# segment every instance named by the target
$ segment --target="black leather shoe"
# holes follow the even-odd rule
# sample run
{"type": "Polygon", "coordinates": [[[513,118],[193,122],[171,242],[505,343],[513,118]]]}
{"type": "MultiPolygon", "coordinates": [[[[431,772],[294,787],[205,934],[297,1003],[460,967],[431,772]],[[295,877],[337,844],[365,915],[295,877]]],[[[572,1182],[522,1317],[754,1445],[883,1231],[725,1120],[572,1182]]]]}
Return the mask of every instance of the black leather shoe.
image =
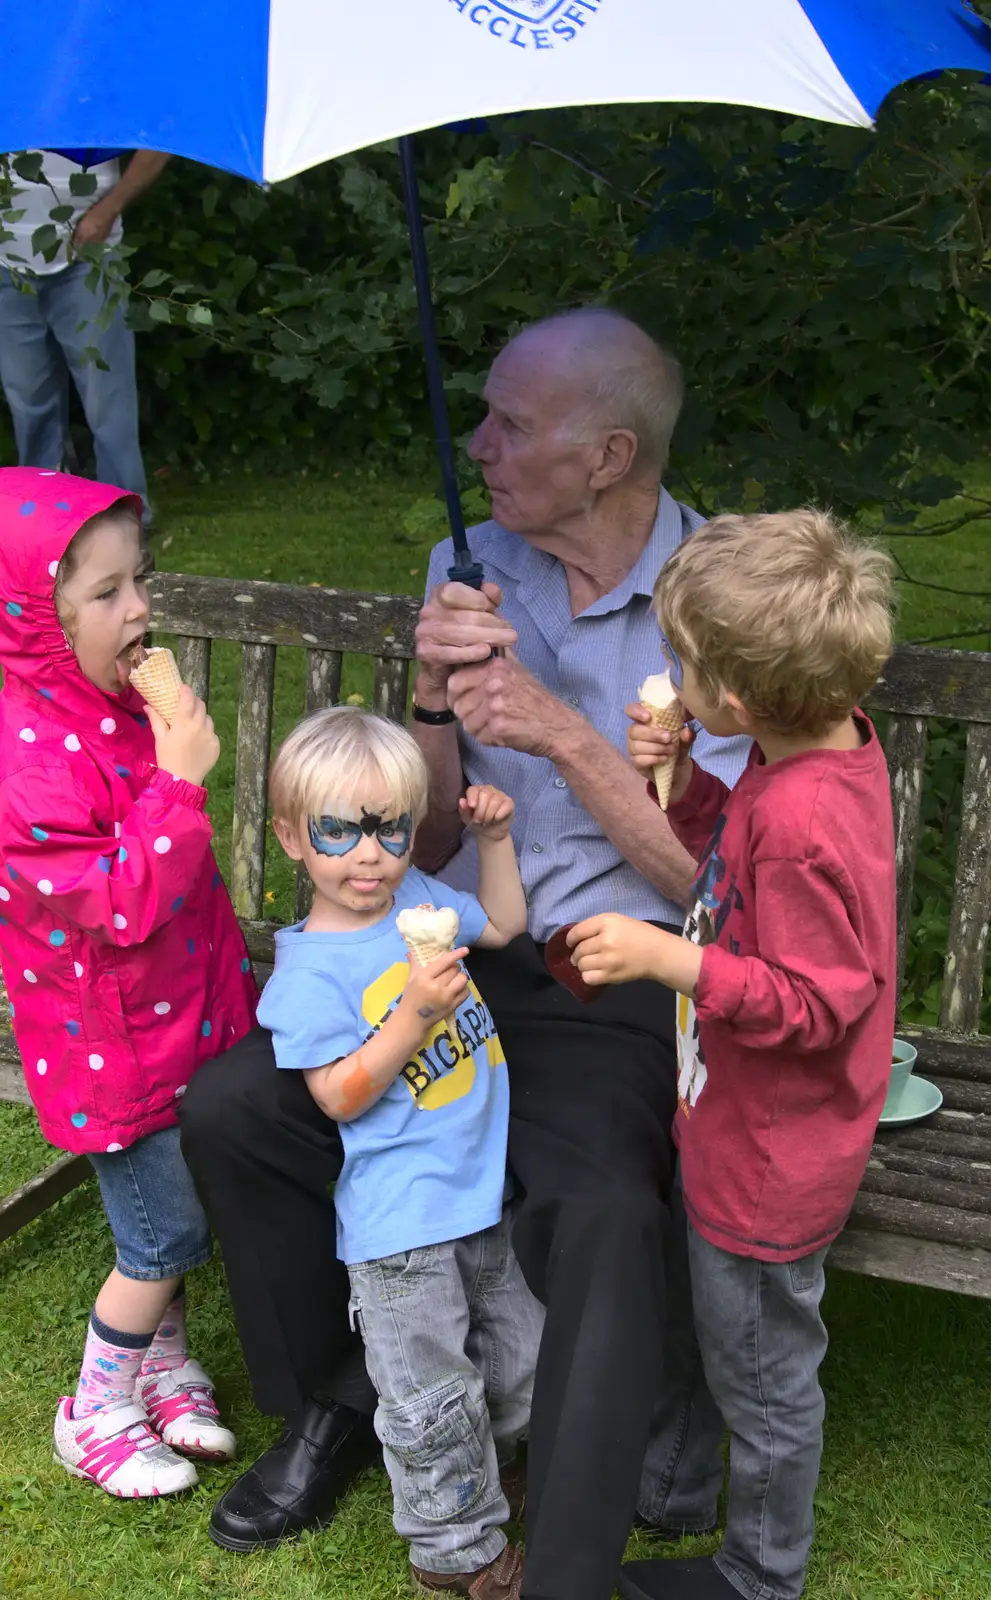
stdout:
{"type": "Polygon", "coordinates": [[[291,1428],[287,1428],[276,1443],[230,1486],[214,1507],[208,1531],[213,1542],[227,1550],[242,1553],[272,1547],[309,1529],[330,1523],[339,1502],[362,1471],[377,1460],[377,1444],[370,1419],[338,1403],[309,1400],[291,1428]]]}

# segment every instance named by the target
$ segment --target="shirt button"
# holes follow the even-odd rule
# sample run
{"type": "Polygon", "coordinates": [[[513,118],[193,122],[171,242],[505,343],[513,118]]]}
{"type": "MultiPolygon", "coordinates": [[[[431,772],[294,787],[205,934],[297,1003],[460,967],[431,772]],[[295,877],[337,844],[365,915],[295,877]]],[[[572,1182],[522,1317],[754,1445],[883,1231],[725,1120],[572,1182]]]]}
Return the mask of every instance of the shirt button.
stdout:
{"type": "Polygon", "coordinates": [[[535,843],[532,847],[533,853],[542,853],[544,847],[539,843],[535,843]]]}
{"type": "Polygon", "coordinates": [[[578,708],[580,703],[579,698],[575,696],[571,696],[573,697],[569,697],[569,703],[573,708],[578,708]]]}
{"type": "Polygon", "coordinates": [[[558,776],[554,781],[554,786],[559,789],[563,789],[567,787],[566,780],[558,776]]]}

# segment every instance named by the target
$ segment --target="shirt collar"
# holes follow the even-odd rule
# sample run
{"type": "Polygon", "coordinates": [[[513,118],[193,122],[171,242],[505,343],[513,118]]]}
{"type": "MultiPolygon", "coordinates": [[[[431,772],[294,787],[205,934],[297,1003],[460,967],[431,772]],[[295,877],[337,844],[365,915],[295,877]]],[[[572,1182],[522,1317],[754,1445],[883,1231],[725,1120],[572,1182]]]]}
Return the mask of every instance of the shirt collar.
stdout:
{"type": "Polygon", "coordinates": [[[583,616],[603,615],[626,606],[633,597],[642,596],[651,599],[660,570],[682,541],[684,530],[681,507],[663,486],[660,492],[657,514],[650,536],[636,563],[616,587],[601,597],[583,612],[583,616]]]}

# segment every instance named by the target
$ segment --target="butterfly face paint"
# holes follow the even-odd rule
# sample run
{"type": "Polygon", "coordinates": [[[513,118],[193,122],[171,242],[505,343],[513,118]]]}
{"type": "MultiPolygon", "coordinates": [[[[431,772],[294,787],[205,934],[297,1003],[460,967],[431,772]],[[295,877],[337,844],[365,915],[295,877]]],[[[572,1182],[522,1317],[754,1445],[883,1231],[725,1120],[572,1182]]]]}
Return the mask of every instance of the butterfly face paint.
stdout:
{"type": "Polygon", "coordinates": [[[381,814],[368,812],[363,807],[360,821],[326,815],[308,819],[309,839],[314,850],[324,856],[344,856],[351,852],[363,837],[375,835],[382,848],[395,858],[402,858],[409,851],[412,833],[412,817],[407,811],[397,818],[384,818],[381,814]]]}

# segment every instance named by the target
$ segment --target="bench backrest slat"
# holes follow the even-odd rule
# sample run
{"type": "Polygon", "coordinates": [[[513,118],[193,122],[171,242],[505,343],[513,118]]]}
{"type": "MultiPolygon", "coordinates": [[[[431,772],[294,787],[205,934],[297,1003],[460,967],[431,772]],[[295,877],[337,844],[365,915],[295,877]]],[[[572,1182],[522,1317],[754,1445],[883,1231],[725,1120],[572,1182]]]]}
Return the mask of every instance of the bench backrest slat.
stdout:
{"type": "Polygon", "coordinates": [[[922,791],[927,744],[928,724],[925,718],[891,713],[886,748],[890,777],[896,853],[897,919],[897,993],[901,993],[905,969],[912,905],[912,895],[920,822],[922,791]]]}
{"type": "Polygon", "coordinates": [[[890,659],[871,699],[871,708],[923,717],[940,717],[966,722],[991,722],[991,653],[958,651],[915,646],[900,646],[890,659]]]}
{"type": "Polygon", "coordinates": [[[226,639],[238,643],[285,645],[338,652],[411,658],[418,602],[410,596],[388,596],[273,583],[157,573],[150,584],[151,627],[181,635],[226,639]]]}
{"type": "Polygon", "coordinates": [[[188,684],[199,698],[207,702],[209,698],[211,647],[211,639],[204,637],[178,637],[176,651],[176,660],[183,681],[188,684]]]}
{"type": "Polygon", "coordinates": [[[950,915],[945,972],[940,1021],[942,1027],[957,1032],[977,1031],[980,1021],[989,924],[991,917],[991,724],[974,722],[968,728],[960,829],[953,900],[950,915]]]}
{"type": "Polygon", "coordinates": [[[231,895],[237,915],[257,919],[262,916],[263,902],[268,772],[270,749],[276,651],[275,645],[246,644],[243,649],[237,729],[234,798],[233,840],[231,863],[231,895]]]}

